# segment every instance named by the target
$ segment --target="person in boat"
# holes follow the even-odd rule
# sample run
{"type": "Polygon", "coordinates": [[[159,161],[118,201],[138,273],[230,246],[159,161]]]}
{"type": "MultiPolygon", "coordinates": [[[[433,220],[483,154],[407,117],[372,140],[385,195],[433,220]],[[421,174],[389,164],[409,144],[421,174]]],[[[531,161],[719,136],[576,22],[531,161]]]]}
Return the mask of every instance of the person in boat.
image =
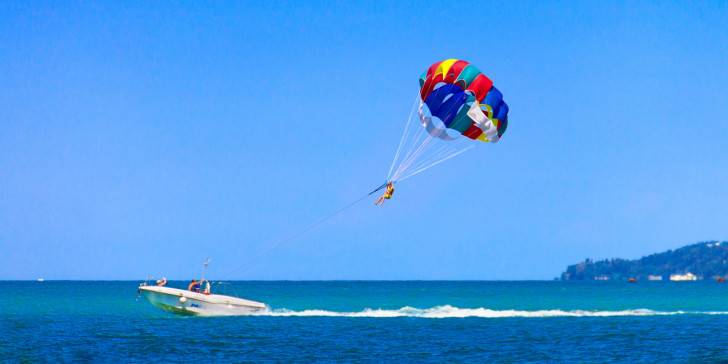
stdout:
{"type": "Polygon", "coordinates": [[[161,286],[159,287],[166,286],[167,282],[167,281],[166,277],[162,277],[162,278],[156,281],[156,286],[161,286]]]}
{"type": "Polygon", "coordinates": [[[200,288],[200,282],[194,279],[193,278],[188,286],[188,290],[194,292],[199,292],[200,288]]]}
{"type": "Polygon", "coordinates": [[[391,199],[394,192],[394,187],[393,182],[389,181],[386,185],[386,187],[385,191],[382,196],[381,195],[375,203],[375,205],[379,205],[383,204],[385,200],[391,199]]]}

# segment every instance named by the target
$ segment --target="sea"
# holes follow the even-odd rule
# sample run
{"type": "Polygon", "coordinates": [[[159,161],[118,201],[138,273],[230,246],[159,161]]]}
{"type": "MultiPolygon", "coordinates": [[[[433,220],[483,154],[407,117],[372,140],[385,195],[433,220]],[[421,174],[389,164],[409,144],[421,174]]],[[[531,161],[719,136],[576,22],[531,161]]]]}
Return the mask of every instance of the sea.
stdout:
{"type": "MultiPolygon", "coordinates": [[[[701,363],[728,362],[728,285],[706,280],[693,282],[657,282],[471,281],[250,281],[218,282],[213,286],[220,292],[264,302],[270,307],[260,314],[244,316],[206,317],[181,316],[159,310],[137,294],[138,281],[0,281],[0,362],[153,363],[221,362],[252,363],[326,362],[467,363],[565,362],[570,363],[701,363]]],[[[186,282],[178,281],[168,285],[185,288],[186,282]]]]}

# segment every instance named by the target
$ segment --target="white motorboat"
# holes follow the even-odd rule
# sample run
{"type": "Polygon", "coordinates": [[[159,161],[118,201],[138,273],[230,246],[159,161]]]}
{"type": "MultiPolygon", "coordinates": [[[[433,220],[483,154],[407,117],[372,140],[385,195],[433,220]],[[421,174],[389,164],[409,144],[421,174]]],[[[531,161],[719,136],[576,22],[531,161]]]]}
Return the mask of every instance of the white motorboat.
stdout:
{"type": "Polygon", "coordinates": [[[233,315],[244,315],[262,311],[267,308],[266,304],[237,297],[211,293],[211,283],[204,278],[204,271],[210,263],[209,258],[205,261],[202,278],[198,281],[196,287],[191,285],[189,290],[166,287],[167,282],[166,278],[159,279],[155,285],[148,285],[146,281],[139,285],[139,293],[145,296],[151,304],[166,311],[180,314],[210,316],[233,315]]]}
{"type": "Polygon", "coordinates": [[[209,316],[224,315],[242,315],[249,314],[265,310],[267,305],[254,301],[231,296],[191,291],[181,289],[162,286],[147,285],[143,282],[139,287],[140,293],[144,295],[148,301],[157,307],[167,311],[180,314],[209,316]]]}

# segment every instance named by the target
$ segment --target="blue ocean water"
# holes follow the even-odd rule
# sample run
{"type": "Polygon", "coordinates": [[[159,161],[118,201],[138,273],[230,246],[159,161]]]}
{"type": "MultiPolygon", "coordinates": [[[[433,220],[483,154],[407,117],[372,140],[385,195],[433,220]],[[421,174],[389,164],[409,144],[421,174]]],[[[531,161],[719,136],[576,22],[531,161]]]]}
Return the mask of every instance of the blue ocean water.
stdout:
{"type": "MultiPolygon", "coordinates": [[[[565,282],[389,281],[385,282],[351,281],[317,282],[263,281],[232,282],[220,285],[218,289],[269,304],[270,310],[255,316],[213,317],[186,317],[163,312],[137,296],[137,282],[48,281],[44,282],[0,282],[0,362],[182,362],[201,361],[224,362],[653,362],[728,362],[728,285],[709,281],[687,282],[565,282]]],[[[185,282],[170,282],[171,286],[183,287],[185,282]]]]}

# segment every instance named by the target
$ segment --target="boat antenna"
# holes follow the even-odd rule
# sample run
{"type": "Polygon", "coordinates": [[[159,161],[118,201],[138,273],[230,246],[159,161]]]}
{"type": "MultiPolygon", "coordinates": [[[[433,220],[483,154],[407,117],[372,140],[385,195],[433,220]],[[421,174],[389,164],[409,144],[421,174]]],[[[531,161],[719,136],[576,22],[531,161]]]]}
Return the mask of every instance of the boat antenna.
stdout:
{"type": "Polygon", "coordinates": [[[203,263],[203,270],[202,275],[200,281],[200,286],[204,280],[205,274],[210,262],[211,262],[211,259],[208,257],[203,263]]]}

